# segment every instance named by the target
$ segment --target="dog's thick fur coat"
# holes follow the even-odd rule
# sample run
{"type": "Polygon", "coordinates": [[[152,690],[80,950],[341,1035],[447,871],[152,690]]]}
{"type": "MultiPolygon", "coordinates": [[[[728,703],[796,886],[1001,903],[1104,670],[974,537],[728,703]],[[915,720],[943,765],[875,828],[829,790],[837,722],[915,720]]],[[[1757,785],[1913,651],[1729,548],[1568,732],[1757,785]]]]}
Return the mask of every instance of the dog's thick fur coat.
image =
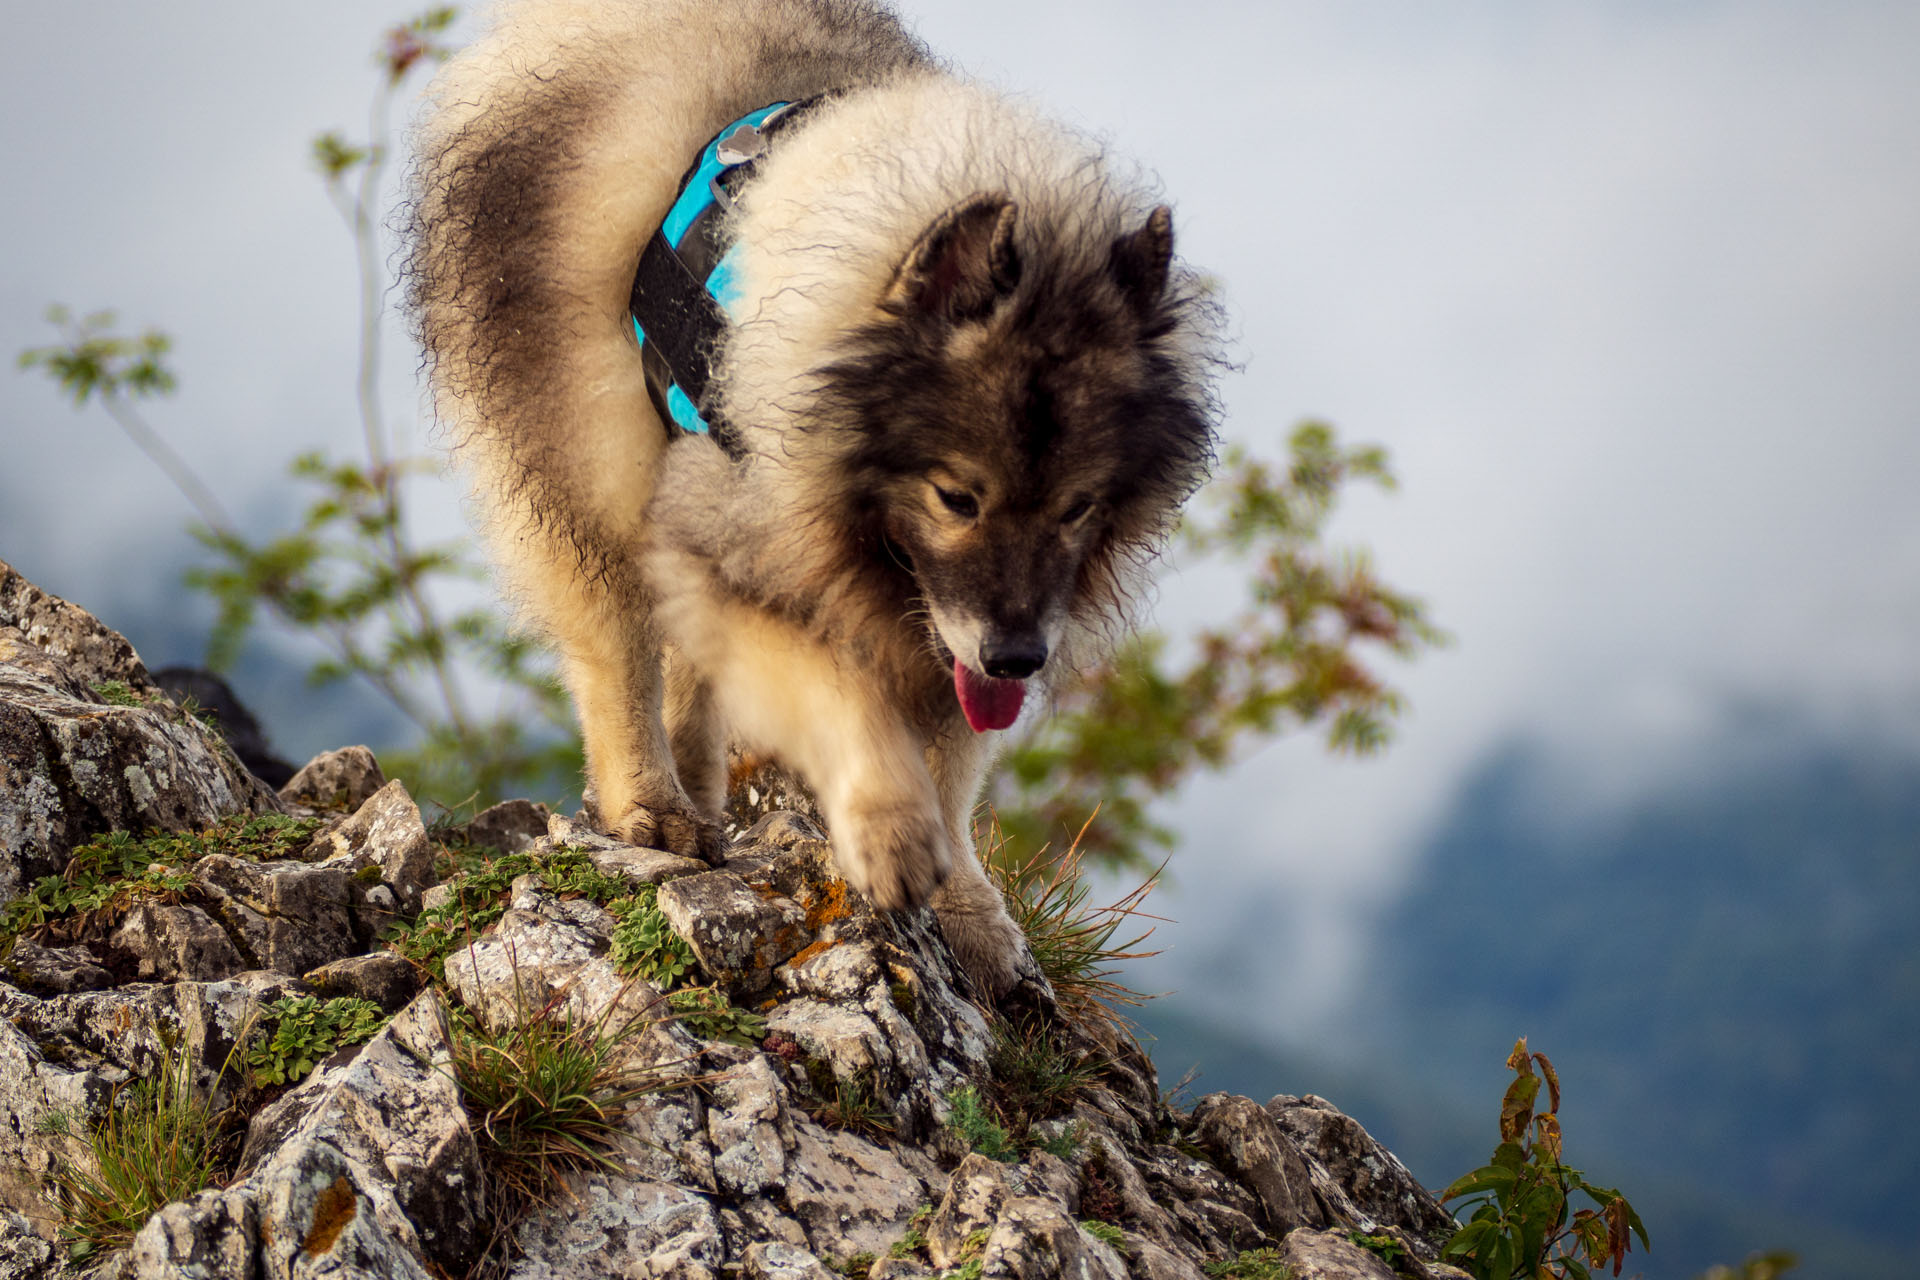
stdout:
{"type": "Polygon", "coordinates": [[[1072,666],[1119,610],[1125,572],[1157,547],[1211,459],[1212,310],[1172,258],[1171,218],[1088,140],[944,69],[882,7],[859,0],[513,0],[436,79],[416,144],[409,288],[442,422],[473,479],[499,566],[526,619],[556,643],[586,740],[590,794],[607,829],[637,842],[713,854],[727,740],[770,751],[815,787],[846,878],[885,908],[932,902],[962,963],[994,993],[1012,986],[1026,961],[1023,941],[970,852],[970,816],[996,735],[969,729],[1017,713],[1023,677],[1041,685],[1072,666]],[[639,253],[670,207],[687,164],[720,128],[759,106],[831,94],[777,138],[728,223],[743,303],[713,363],[710,403],[744,448],[736,461],[705,437],[671,438],[651,406],[626,305],[639,253]]]}

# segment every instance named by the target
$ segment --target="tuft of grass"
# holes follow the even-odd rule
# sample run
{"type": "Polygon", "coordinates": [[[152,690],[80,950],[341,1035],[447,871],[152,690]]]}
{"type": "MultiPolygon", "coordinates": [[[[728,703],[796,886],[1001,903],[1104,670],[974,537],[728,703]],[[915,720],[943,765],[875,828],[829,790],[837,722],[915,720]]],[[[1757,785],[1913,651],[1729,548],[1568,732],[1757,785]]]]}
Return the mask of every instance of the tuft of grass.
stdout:
{"type": "Polygon", "coordinates": [[[1092,1056],[1060,1049],[1044,1024],[997,1022],[993,1028],[993,1043],[989,1053],[990,1077],[983,1088],[965,1084],[947,1094],[948,1116],[945,1125],[975,1152],[1003,1162],[1016,1162],[1024,1149],[1039,1148],[1071,1162],[1076,1156],[1085,1131],[1078,1123],[1044,1140],[1033,1133],[1034,1126],[1067,1110],[1075,1099],[1098,1079],[1104,1063],[1092,1056]]]}
{"type": "Polygon", "coordinates": [[[596,1023],[577,1023],[565,1010],[563,997],[557,996],[536,1010],[522,1009],[517,1019],[492,1028],[458,1007],[451,1014],[454,1073],[473,1125],[501,1222],[515,1221],[535,1206],[548,1203],[562,1176],[573,1172],[619,1171],[613,1155],[623,1122],[639,1098],[677,1083],[657,1068],[634,1068],[626,1062],[620,1045],[632,1025],[608,1026],[615,1001],[596,1023]]]}
{"type": "Polygon", "coordinates": [[[1026,1143],[1033,1125],[1062,1113],[1088,1088],[1097,1082],[1106,1062],[1095,1055],[1061,1048],[1048,1026],[1036,1020],[1018,1023],[996,1022],[988,1058],[991,1077],[988,1095],[998,1116],[1018,1141],[1026,1143]]]}
{"type": "Polygon", "coordinates": [[[979,845],[983,861],[1003,892],[1009,913],[1024,932],[1035,961],[1052,985],[1061,1015],[1085,1025],[1106,1024],[1118,1035],[1133,1036],[1133,1023],[1121,1010],[1140,1006],[1153,997],[1132,990],[1114,978],[1121,962],[1158,955],[1158,950],[1138,950],[1156,927],[1150,924],[1121,942],[1114,939],[1125,923],[1143,920],[1165,922],[1141,909],[1159,882],[1158,870],[1108,906],[1088,906],[1092,886],[1082,877],[1086,854],[1082,842],[1096,810],[1060,857],[1050,857],[1044,847],[1023,862],[1009,861],[1007,839],[995,818],[979,845]]]}
{"type": "Polygon", "coordinates": [[[64,1209],[60,1235],[76,1263],[128,1245],[143,1224],[157,1210],[215,1183],[221,1172],[222,1126],[208,1099],[192,1088],[191,1057],[185,1044],[163,1057],[159,1078],[138,1081],[118,1092],[88,1134],[92,1169],[60,1161],[50,1176],[64,1209]]]}
{"type": "Polygon", "coordinates": [[[808,1089],[813,1101],[807,1108],[809,1115],[819,1124],[876,1138],[883,1138],[893,1133],[895,1128],[892,1112],[879,1100],[869,1074],[864,1073],[851,1080],[839,1079],[826,1063],[810,1058],[807,1062],[808,1089]]]}

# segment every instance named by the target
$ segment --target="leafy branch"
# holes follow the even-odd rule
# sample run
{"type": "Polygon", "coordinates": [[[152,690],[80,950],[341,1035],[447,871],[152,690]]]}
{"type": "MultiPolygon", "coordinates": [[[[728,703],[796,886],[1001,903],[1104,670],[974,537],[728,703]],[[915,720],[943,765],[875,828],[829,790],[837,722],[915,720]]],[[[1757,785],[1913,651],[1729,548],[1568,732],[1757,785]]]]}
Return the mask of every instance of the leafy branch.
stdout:
{"type": "Polygon", "coordinates": [[[1488,1165],[1464,1175],[1441,1193],[1442,1202],[1461,1198],[1473,1213],[1443,1248],[1442,1257],[1466,1268],[1478,1280],[1590,1280],[1591,1269],[1611,1263],[1612,1275],[1619,1276],[1634,1236],[1645,1250],[1651,1247],[1639,1215],[1618,1191],[1589,1183],[1580,1171],[1562,1163],[1562,1134],[1557,1114],[1561,1099],[1559,1079],[1545,1053],[1529,1053],[1525,1037],[1518,1040],[1505,1065],[1516,1074],[1503,1099],[1500,1118],[1501,1141],[1488,1165]],[[1543,1080],[1549,1093],[1546,1111],[1535,1110],[1543,1080]],[[1569,1212],[1576,1192],[1594,1205],[1569,1212]]]}
{"type": "Polygon", "coordinates": [[[355,245],[359,303],[356,398],[363,457],[345,462],[315,451],[294,460],[289,475],[312,495],[292,530],[256,540],[241,531],[208,486],[142,415],[139,402],[174,392],[178,381],[166,362],[170,341],[156,330],[131,338],[114,334],[112,312],[98,312],[76,321],[61,307],[49,313],[63,341],[21,354],[21,367],[43,369],[80,405],[96,401],[187,497],[201,519],[191,532],[213,555],[213,563],[188,571],[187,584],[213,598],[217,611],[205,661],[216,670],[231,668],[263,613],[291,632],[316,638],[326,651],[307,671],[315,686],[362,678],[415,727],[417,742],[411,751],[382,753],[390,772],[407,777],[416,793],[450,804],[491,801],[538,785],[567,790],[578,775],[580,752],[563,691],[529,641],[509,634],[491,609],[478,608],[445,617],[434,602],[434,585],[485,580],[465,542],[421,546],[408,531],[405,482],[435,469],[426,459],[397,455],[378,393],[385,283],[378,214],[383,206],[392,97],[414,68],[450,52],[443,39],[456,10],[441,6],[388,32],[376,57],[383,73],[373,98],[364,142],[330,132],[314,140],[313,159],[355,245]],[[462,680],[475,675],[508,695],[483,715],[462,680]]]}
{"type": "Polygon", "coordinates": [[[1292,432],[1288,465],[1280,472],[1238,448],[1227,451],[1221,475],[1201,494],[1182,529],[1181,545],[1191,554],[1249,566],[1245,609],[1227,625],[1204,628],[1192,637],[1184,664],[1176,664],[1164,633],[1141,631],[1061,697],[1054,716],[1008,752],[990,796],[1013,849],[1066,847],[1061,837],[1080,830],[1072,845],[1100,863],[1146,869],[1156,863],[1150,847],[1171,848],[1175,837],[1149,817],[1150,802],[1175,791],[1198,770],[1219,771],[1233,762],[1245,745],[1296,727],[1325,723],[1329,748],[1368,755],[1384,746],[1403,701],[1362,659],[1362,645],[1407,658],[1447,640],[1417,600],[1380,583],[1364,555],[1328,553],[1322,535],[1344,485],[1358,480],[1393,488],[1384,452],[1376,446],[1345,447],[1324,423],[1306,422],[1292,432]]]}

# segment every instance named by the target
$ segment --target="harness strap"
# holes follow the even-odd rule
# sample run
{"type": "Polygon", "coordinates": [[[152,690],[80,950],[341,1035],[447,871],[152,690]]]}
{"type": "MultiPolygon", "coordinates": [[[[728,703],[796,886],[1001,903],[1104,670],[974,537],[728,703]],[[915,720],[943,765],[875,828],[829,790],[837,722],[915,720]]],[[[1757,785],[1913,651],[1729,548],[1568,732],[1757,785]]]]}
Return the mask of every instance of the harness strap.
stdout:
{"type": "Polygon", "coordinates": [[[720,223],[772,137],[826,97],[820,95],[796,102],[770,104],[735,121],[710,140],[682,179],[681,189],[667,217],[642,250],[630,295],[629,312],[638,338],[650,397],[670,432],[707,433],[731,455],[739,456],[739,443],[707,403],[712,360],[730,321],[725,308],[732,285],[731,252],[720,240],[720,223]]]}

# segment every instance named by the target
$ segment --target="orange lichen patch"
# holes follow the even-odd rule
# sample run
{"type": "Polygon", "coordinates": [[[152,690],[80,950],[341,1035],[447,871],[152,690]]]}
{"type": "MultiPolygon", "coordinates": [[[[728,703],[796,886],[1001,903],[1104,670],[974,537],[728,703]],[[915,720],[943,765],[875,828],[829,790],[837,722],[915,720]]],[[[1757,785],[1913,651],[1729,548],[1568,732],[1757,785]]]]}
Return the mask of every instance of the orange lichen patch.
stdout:
{"type": "Polygon", "coordinates": [[[727,787],[729,794],[737,790],[762,768],[773,764],[772,758],[745,751],[731,752],[728,764],[728,782],[727,787]]]}
{"type": "Polygon", "coordinates": [[[814,957],[835,946],[840,945],[839,939],[825,939],[815,942],[806,947],[793,956],[788,963],[795,969],[800,968],[814,957]]]}
{"type": "Polygon", "coordinates": [[[810,932],[817,932],[826,925],[846,917],[851,913],[846,883],[838,880],[829,880],[822,885],[819,893],[810,898],[805,907],[806,912],[805,925],[810,932]]]}
{"type": "Polygon", "coordinates": [[[302,1242],[301,1248],[307,1255],[317,1255],[329,1252],[357,1211],[357,1196],[350,1181],[344,1175],[337,1178],[321,1192],[316,1201],[312,1223],[302,1242]]]}

